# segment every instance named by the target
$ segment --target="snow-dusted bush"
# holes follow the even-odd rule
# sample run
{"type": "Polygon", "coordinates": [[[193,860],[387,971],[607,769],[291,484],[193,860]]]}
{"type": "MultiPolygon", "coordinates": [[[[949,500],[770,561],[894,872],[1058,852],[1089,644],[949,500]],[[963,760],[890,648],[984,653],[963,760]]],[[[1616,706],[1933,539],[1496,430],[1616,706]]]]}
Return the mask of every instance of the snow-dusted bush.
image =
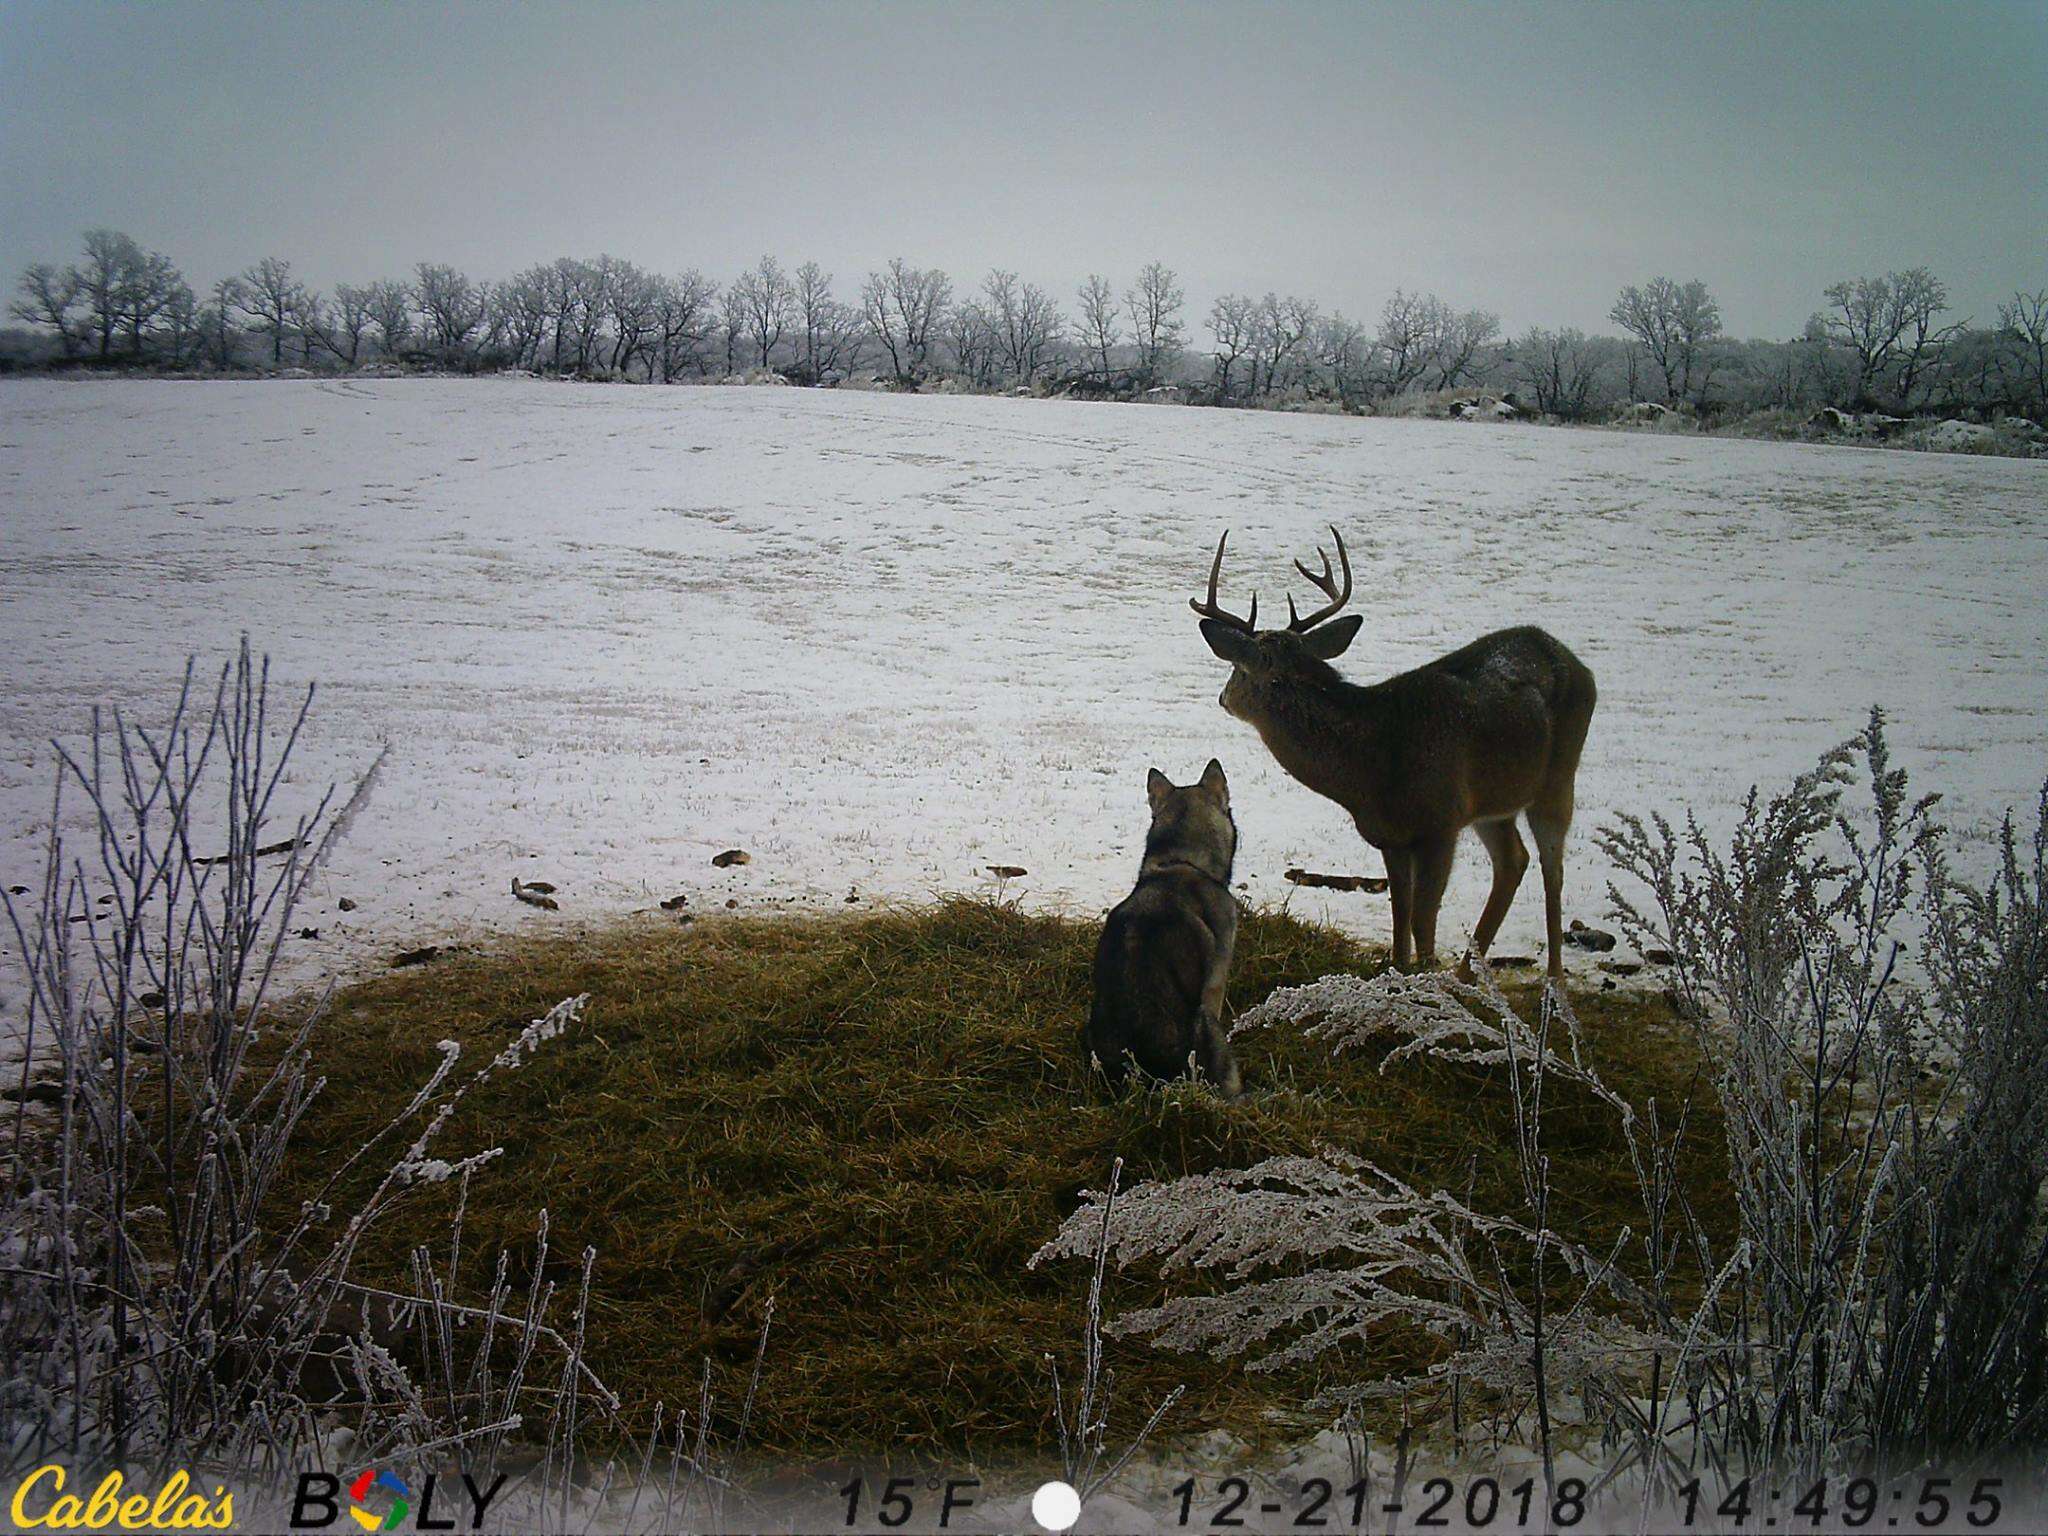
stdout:
{"type": "MultiPolygon", "coordinates": [[[[1442,1340],[1442,1356],[1419,1374],[1341,1382],[1317,1399],[1326,1408],[1378,1397],[1411,1402],[1458,1396],[1467,1414],[1488,1418],[1500,1439],[1532,1432],[1550,1468],[1553,1406],[1575,1396],[1611,1423],[1635,1416],[1645,1437],[1654,1431],[1638,1401],[1640,1367],[1664,1349],[1683,1358],[1694,1320],[1674,1317],[1667,1294],[1635,1277],[1620,1246],[1598,1250],[1554,1228],[1543,1125],[1545,1097],[1553,1080],[1569,1080],[1612,1108],[1635,1146],[1633,1113],[1586,1065],[1569,1009],[1552,993],[1535,1024],[1522,1019],[1485,974],[1469,985],[1446,975],[1339,977],[1279,993],[1246,1015],[1239,1028],[1304,1023],[1336,1053],[1381,1036],[1398,1041],[1383,1070],[1421,1053],[1460,1063],[1499,1063],[1511,1098],[1523,1186],[1520,1211],[1486,1212],[1448,1191],[1419,1189],[1371,1162],[1335,1150],[1135,1187],[1109,1212],[1093,1193],[1038,1255],[1041,1259],[1081,1254],[1100,1228],[1118,1265],[1154,1259],[1166,1275],[1203,1273],[1217,1281],[1116,1320],[1112,1331],[1144,1333],[1167,1347],[1249,1356],[1251,1370],[1276,1370],[1370,1342],[1385,1324],[1418,1328],[1442,1340]]],[[[1646,1182],[1656,1178],[1654,1156],[1638,1164],[1646,1182]]]]}
{"type": "Polygon", "coordinates": [[[456,1178],[463,1194],[492,1151],[453,1161],[432,1156],[432,1143],[462,1095],[493,1074],[515,1070],[578,1022],[585,999],[567,998],[464,1080],[453,1041],[425,1083],[394,1086],[398,1107],[367,1114],[362,1139],[309,1198],[289,1204],[283,1194],[298,1124],[321,1087],[310,1050],[322,1007],[275,1008],[272,973],[296,903],[367,795],[376,771],[281,826],[278,805],[312,696],[278,716],[266,673],[245,642],[207,699],[190,666],[168,725],[156,730],[96,714],[89,752],[62,752],[41,892],[5,904],[26,977],[9,1178],[0,1211],[0,1470],[62,1457],[75,1466],[181,1467],[261,1482],[324,1463],[340,1443],[353,1461],[429,1469],[452,1452],[487,1472],[521,1425],[544,1449],[535,1507],[568,1486],[578,1414],[617,1406],[581,1360],[591,1254],[569,1332],[553,1327],[554,1281],[512,1295],[504,1254],[480,1306],[459,1299],[460,1215],[444,1260],[416,1254],[411,1294],[358,1283],[351,1264],[366,1233],[413,1188],[456,1178]],[[84,797],[85,850],[66,845],[66,798],[84,797]],[[368,1183],[369,1192],[339,1206],[336,1191],[368,1183]]]}
{"type": "MultiPolygon", "coordinates": [[[[1080,1250],[1092,1258],[1093,1267],[1086,1305],[1083,1364],[1070,1401],[1053,1355],[1047,1354],[1064,1481],[1077,1492],[1084,1503],[1114,1480],[1186,1392],[1179,1385],[1160,1402],[1120,1452],[1113,1452],[1109,1442],[1109,1424],[1115,1400],[1115,1372],[1106,1366],[1103,1333],[1102,1289],[1109,1256],[1111,1224],[1118,1196],[1123,1163],[1121,1157],[1113,1164],[1108,1187],[1098,1202],[1099,1218],[1090,1249],[1080,1250]]],[[[1034,1266],[1048,1254],[1041,1253],[1032,1260],[1034,1266]]]]}
{"type": "Polygon", "coordinates": [[[2048,1110],[2048,790],[2030,843],[2006,826],[1999,869],[1981,889],[1953,876],[1927,799],[1911,800],[1875,713],[1868,728],[1768,803],[1753,792],[1725,849],[1699,829],[1626,818],[1601,836],[1608,854],[1648,895],[1613,893],[1617,917],[1635,944],[1673,951],[1675,994],[1715,1075],[1738,1220],[1717,1230],[1679,1192],[1675,1161],[1690,1107],[1636,1110],[1606,1088],[1562,998],[1550,991],[1532,1024],[1483,977],[1335,977],[1269,998],[1243,1025],[1298,1025],[1338,1050],[1392,1038],[1383,1071],[1419,1053],[1499,1067],[1514,1110],[1522,1194],[1517,1210],[1486,1212],[1447,1191],[1419,1189],[1340,1150],[1135,1187],[1110,1208],[1090,1195],[1041,1256],[1085,1254],[1099,1230],[1119,1265],[1144,1260],[1205,1283],[1115,1323],[1171,1347],[1250,1357],[1254,1370],[1324,1357],[1395,1322],[1441,1338],[1442,1356],[1415,1378],[1355,1381],[1325,1396],[1463,1399],[1503,1436],[1534,1437],[1550,1466],[1555,1405],[1576,1397],[1619,1472],[1633,1469],[1645,1488],[1756,1471],[1902,1470],[1932,1457],[2037,1449],[2048,1437],[2048,1225],[2041,1205],[2048,1110]],[[1545,1094],[1561,1082],[1614,1114],[1637,1175],[1642,1224],[1603,1250],[1556,1229],[1543,1126],[1545,1094]],[[1844,792],[1860,777],[1869,799],[1851,809],[1844,792]]]}
{"type": "Polygon", "coordinates": [[[2006,819],[1997,869],[1981,888],[1954,876],[1928,798],[1911,799],[1875,711],[1867,729],[1766,805],[1754,793],[1725,853],[1689,821],[1684,833],[1627,819],[1602,839],[1615,864],[1649,890],[1642,906],[1616,892],[1616,915],[1634,941],[1672,949],[1678,993],[1717,1065],[1742,1236],[1756,1254],[1738,1294],[1746,1350],[1730,1356],[1714,1388],[1736,1444],[1752,1460],[1790,1459],[1815,1470],[1867,1461],[1894,1469],[1931,1455],[1984,1454],[2038,1446],[2048,1439],[2048,1230],[2040,1198],[2048,1154],[2038,1130],[2048,1112],[2048,791],[2028,841],[2006,819]],[[1870,800],[1853,814],[1842,800],[1860,765],[1870,800]],[[1917,951],[1916,977],[1900,973],[1917,951]]]}

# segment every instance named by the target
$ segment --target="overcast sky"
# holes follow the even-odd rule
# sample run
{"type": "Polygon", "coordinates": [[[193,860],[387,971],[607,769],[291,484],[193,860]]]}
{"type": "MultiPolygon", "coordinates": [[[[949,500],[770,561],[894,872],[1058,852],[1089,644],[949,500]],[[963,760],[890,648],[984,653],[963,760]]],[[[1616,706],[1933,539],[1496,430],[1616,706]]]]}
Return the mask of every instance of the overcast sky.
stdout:
{"type": "Polygon", "coordinates": [[[561,254],[615,253],[650,267],[727,276],[764,254],[823,263],[850,299],[862,274],[897,253],[971,281],[998,264],[1070,297],[1091,270],[1124,282],[1155,256],[1179,270],[1197,319],[1219,291],[1278,289],[1369,318],[1397,284],[1499,311],[1512,330],[1534,322],[1602,328],[1618,287],[1658,274],[1705,279],[1738,336],[1794,334],[1834,278],[1925,263],[1949,283],[1959,312],[1988,320],[2014,287],[2048,287],[2048,3],[1855,4],[1185,5],[739,4],[433,5],[0,0],[0,274],[74,255],[81,230],[108,224],[172,256],[197,286],[274,253],[318,286],[397,274],[426,258],[492,278],[561,254]]]}

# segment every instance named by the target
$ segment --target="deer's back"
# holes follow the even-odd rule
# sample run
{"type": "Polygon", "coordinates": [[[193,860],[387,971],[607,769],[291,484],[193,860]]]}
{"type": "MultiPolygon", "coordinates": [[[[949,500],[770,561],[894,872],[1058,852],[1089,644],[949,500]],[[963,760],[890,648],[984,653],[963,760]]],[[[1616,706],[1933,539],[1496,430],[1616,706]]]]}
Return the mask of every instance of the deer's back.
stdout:
{"type": "Polygon", "coordinates": [[[1592,674],[1562,642],[1536,626],[1520,626],[1488,633],[1449,654],[1390,680],[1390,685],[1415,680],[1417,686],[1430,688],[1470,703],[1510,702],[1524,698],[1552,713],[1569,713],[1581,703],[1588,714],[1594,698],[1592,674]]]}
{"type": "Polygon", "coordinates": [[[1389,836],[1401,826],[1446,831],[1476,820],[1516,814],[1574,770],[1596,697],[1592,673],[1560,642],[1538,627],[1525,626],[1492,632],[1440,658],[1365,691],[1375,696],[1381,729],[1374,733],[1402,759],[1380,778],[1381,795],[1362,818],[1386,823],[1389,836]]]}

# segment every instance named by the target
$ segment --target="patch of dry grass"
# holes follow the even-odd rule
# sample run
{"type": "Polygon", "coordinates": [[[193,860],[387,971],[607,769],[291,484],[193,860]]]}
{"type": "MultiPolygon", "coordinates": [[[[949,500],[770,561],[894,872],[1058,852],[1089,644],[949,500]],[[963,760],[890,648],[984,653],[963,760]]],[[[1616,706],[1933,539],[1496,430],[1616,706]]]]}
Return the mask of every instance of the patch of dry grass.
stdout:
{"type": "MultiPolygon", "coordinates": [[[[1027,1270],[1026,1260],[1121,1154],[1129,1183],[1336,1145],[1425,1185],[1468,1189],[1479,1207],[1508,1208],[1518,1197],[1509,1102],[1499,1073],[1416,1059],[1380,1077],[1376,1057],[1334,1060],[1284,1030],[1258,1030],[1239,1044],[1249,1098],[1234,1107],[1188,1086],[1108,1098],[1085,1082],[1075,1038],[1086,1008],[1095,925],[964,900],[852,918],[635,921],[574,938],[524,940],[356,985],[341,994],[315,1045],[328,1085],[302,1130],[297,1153],[306,1183],[358,1140],[366,1104],[386,1105],[429,1073],[443,1037],[479,1061],[564,995],[591,993],[585,1023],[522,1071],[496,1077],[465,1099],[434,1150],[443,1158],[503,1145],[468,1197],[464,1280],[474,1288],[499,1247],[529,1253],[536,1211],[552,1212],[552,1252],[570,1289],[582,1246],[599,1249],[589,1359],[642,1424],[656,1399],[691,1401],[705,1356],[726,1403],[741,1389],[767,1294],[777,1313],[750,1438],[765,1453],[814,1459],[872,1451],[992,1454],[1054,1444],[1044,1352],[1075,1372],[1087,1275],[1080,1265],[1027,1270]]],[[[1284,1431],[1317,1375],[1270,1375],[1114,1340],[1119,1401],[1133,1420],[1179,1381],[1189,1387],[1165,1434],[1225,1426],[1255,1442],[1284,1431]]],[[[1558,1223],[1591,1239],[1639,1218],[1634,1184],[1610,1115],[1557,1089],[1548,1112],[1558,1223]]],[[[1696,1061],[1690,1038],[1659,999],[1610,991],[1578,1000],[1590,1047],[1610,1085],[1671,1108],[1687,1095],[1696,1061]]],[[[1284,914],[1254,913],[1241,926],[1230,1001],[1241,1010],[1279,986],[1384,967],[1383,954],[1284,914]]],[[[427,1186],[370,1236],[358,1272],[398,1280],[414,1243],[445,1253],[455,1187],[427,1186]]],[[[1425,1338],[1389,1334],[1373,1354],[1321,1365],[1357,1377],[1412,1366],[1432,1348],[1425,1338]]],[[[1695,1110],[1693,1199],[1709,1212],[1726,1203],[1711,1163],[1721,1137],[1695,1110]]],[[[1157,1284],[1111,1275],[1110,1315],[1157,1298],[1157,1284]]]]}

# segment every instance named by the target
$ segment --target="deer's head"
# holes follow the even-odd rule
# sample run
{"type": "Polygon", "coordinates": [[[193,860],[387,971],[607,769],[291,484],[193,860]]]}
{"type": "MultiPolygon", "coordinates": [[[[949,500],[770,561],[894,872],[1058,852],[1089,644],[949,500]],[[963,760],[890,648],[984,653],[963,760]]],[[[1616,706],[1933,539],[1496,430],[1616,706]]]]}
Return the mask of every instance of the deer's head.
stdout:
{"type": "Polygon", "coordinates": [[[1191,607],[1202,616],[1201,633],[1211,650],[1234,668],[1218,700],[1227,711],[1259,728],[1270,718],[1274,699],[1298,686],[1328,679],[1328,662],[1350,646],[1363,622],[1359,615],[1336,617],[1352,594],[1352,574],[1343,540],[1333,525],[1341,577],[1333,573],[1329,556],[1318,549],[1323,569],[1317,574],[1297,560],[1296,568],[1330,600],[1306,617],[1297,614],[1291,594],[1288,600],[1290,618],[1286,627],[1261,631],[1256,628],[1258,600],[1255,592],[1248,615],[1241,617],[1219,607],[1217,591],[1228,531],[1219,540],[1204,600],[1191,600],[1191,607]]]}

